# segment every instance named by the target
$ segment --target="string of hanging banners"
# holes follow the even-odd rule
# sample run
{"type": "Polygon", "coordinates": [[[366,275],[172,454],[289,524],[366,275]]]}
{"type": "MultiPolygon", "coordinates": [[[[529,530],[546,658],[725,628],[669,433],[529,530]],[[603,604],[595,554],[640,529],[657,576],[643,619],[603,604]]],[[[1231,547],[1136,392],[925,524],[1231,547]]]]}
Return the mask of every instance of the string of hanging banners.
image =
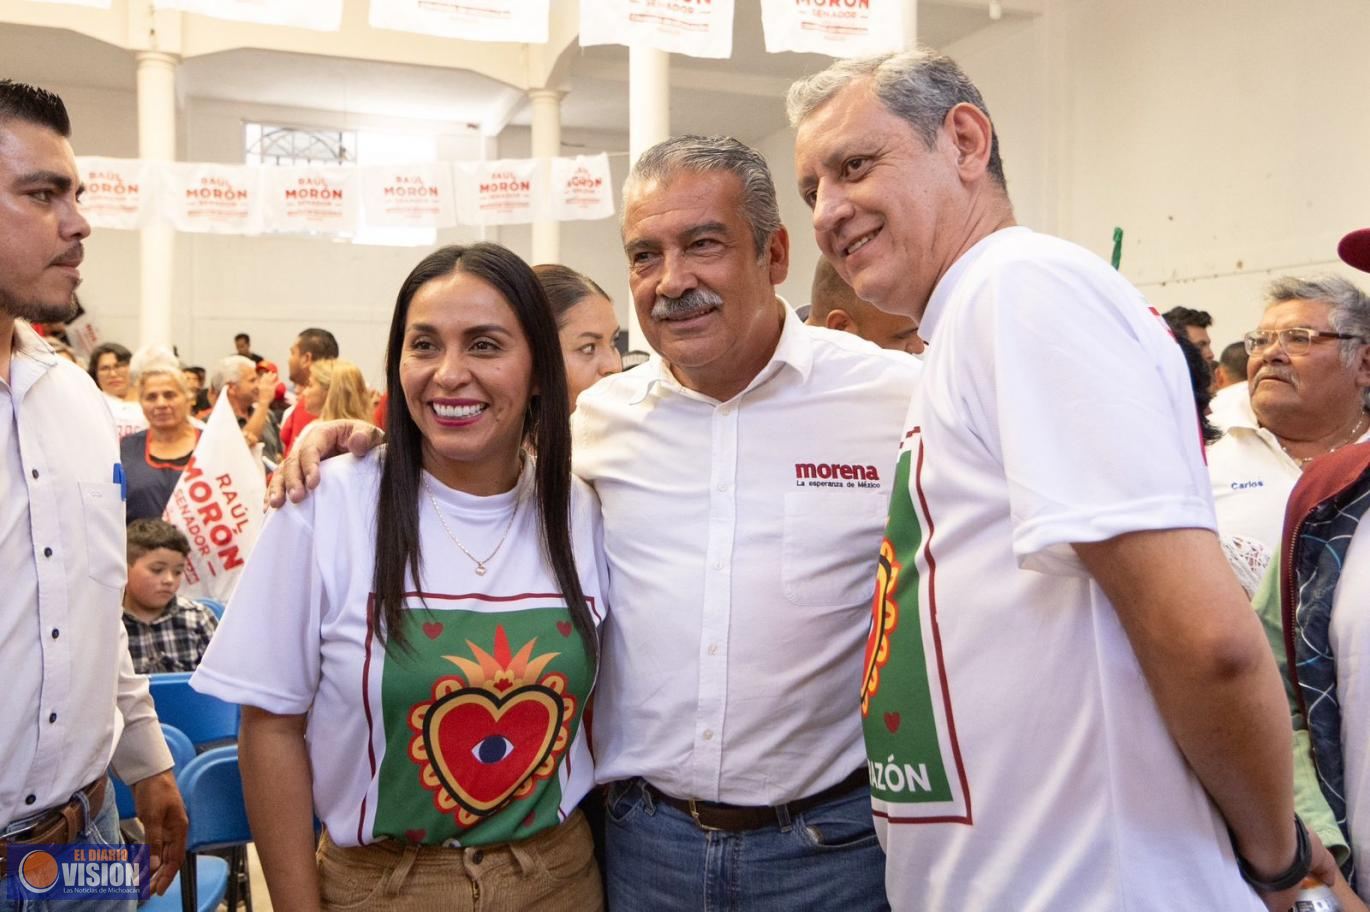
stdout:
{"type": "Polygon", "coordinates": [[[457,225],[480,226],[601,219],[614,215],[613,191],[607,153],[548,159],[514,159],[473,162],[432,162],[392,165],[270,166],[151,162],[135,159],[80,157],[77,161],[86,186],[82,202],[84,215],[96,228],[139,229],[161,219],[183,232],[249,235],[294,234],[348,238],[364,227],[407,227],[442,228],[457,225]]]}
{"type": "MultiPolygon", "coordinates": [[[[651,48],[703,58],[728,58],[732,55],[734,0],[580,0],[580,45],[615,44],[651,48]]],[[[842,58],[901,49],[903,37],[903,0],[760,0],[766,52],[811,52],[842,58]]],[[[544,44],[549,38],[549,0],[370,0],[368,22],[371,27],[474,41],[544,44]]],[[[340,30],[344,0],[152,0],[152,7],[242,22],[325,31],[340,30]]],[[[112,0],[36,0],[42,2],[110,9],[112,0]]]]}

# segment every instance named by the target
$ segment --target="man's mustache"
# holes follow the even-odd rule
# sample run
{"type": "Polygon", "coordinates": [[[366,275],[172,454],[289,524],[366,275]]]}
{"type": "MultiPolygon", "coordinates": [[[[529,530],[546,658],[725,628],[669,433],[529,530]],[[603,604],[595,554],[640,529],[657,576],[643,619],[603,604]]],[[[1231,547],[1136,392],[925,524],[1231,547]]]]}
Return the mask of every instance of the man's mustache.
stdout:
{"type": "Polygon", "coordinates": [[[68,267],[78,267],[83,262],[84,256],[83,243],[77,242],[49,265],[68,267]]]}
{"type": "Polygon", "coordinates": [[[678,297],[658,295],[649,316],[654,320],[668,320],[723,306],[723,299],[715,292],[705,287],[697,287],[688,290],[678,297]]]}

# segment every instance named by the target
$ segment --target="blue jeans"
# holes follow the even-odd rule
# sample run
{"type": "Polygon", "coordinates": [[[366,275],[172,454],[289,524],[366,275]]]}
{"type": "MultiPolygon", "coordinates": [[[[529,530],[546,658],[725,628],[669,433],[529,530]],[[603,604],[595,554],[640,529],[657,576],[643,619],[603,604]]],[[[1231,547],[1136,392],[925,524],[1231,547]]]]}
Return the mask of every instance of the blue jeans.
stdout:
{"type": "Polygon", "coordinates": [[[658,801],[636,779],[611,783],[606,793],[606,873],[609,912],[759,912],[796,909],[802,912],[877,912],[889,909],[884,890],[885,859],[874,830],[868,789],[862,788],[792,818],[782,812],[775,826],[739,832],[707,831],[699,828],[688,814],[658,801]]]}
{"type": "MultiPolygon", "coordinates": [[[[110,900],[12,901],[7,898],[6,888],[0,885],[0,912],[134,912],[138,906],[136,900],[110,900]]],[[[107,781],[105,790],[103,806],[97,809],[88,809],[88,823],[86,829],[75,841],[114,846],[124,844],[119,829],[119,821],[113,785],[107,781]]]]}

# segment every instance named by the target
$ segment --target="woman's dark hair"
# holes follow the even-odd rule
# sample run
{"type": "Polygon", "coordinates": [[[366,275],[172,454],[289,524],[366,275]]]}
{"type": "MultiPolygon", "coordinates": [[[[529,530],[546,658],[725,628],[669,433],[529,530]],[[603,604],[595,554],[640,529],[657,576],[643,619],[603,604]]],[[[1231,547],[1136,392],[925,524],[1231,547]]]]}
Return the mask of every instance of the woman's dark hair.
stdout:
{"type": "Polygon", "coordinates": [[[590,278],[566,266],[557,264],[541,264],[533,267],[533,271],[546,296],[559,327],[565,323],[569,311],[584,299],[593,295],[609,298],[602,288],[590,278]]]}
{"type": "Polygon", "coordinates": [[[1182,329],[1172,333],[1184,356],[1191,382],[1192,391],[1204,444],[1211,444],[1223,436],[1223,432],[1214,426],[1206,415],[1212,399],[1212,369],[1195,344],[1190,341],[1182,329]]]}
{"type": "Polygon", "coordinates": [[[128,364],[131,360],[132,354],[126,347],[114,342],[106,342],[93,349],[89,357],[88,366],[88,372],[92,379],[96,381],[97,388],[100,388],[98,376],[98,364],[101,357],[107,353],[115,354],[117,364],[128,364]]]}
{"type": "MultiPolygon", "coordinates": [[[[494,243],[442,247],[423,259],[408,276],[399,291],[389,333],[386,360],[387,389],[401,391],[400,370],[408,312],[415,294],[428,282],[460,271],[486,282],[500,294],[515,314],[532,354],[532,386],[540,392],[530,400],[523,429],[525,444],[536,454],[534,496],[542,521],[542,545],[588,654],[597,662],[598,643],[591,614],[579,581],[570,539],[569,506],[571,488],[569,406],[564,367],[555,321],[543,291],[530,267],[514,253],[494,243]]],[[[422,434],[402,399],[388,408],[386,449],[379,490],[373,600],[369,620],[383,642],[404,647],[403,617],[406,567],[417,584],[421,579],[419,516],[422,462],[422,434]]]]}

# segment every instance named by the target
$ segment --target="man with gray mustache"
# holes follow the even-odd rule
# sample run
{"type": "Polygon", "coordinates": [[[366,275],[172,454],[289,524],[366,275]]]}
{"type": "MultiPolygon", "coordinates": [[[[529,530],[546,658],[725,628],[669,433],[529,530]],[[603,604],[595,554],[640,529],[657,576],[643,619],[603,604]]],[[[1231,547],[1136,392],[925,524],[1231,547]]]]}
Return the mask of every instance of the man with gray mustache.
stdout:
{"type": "Polygon", "coordinates": [[[625,185],[622,234],[635,306],[654,356],[638,369],[606,378],[581,395],[574,418],[573,471],[595,487],[603,505],[611,605],[596,696],[594,734],[598,781],[608,783],[606,824],[608,904],[615,909],[884,909],[883,860],[871,819],[857,703],[874,568],[893,479],[895,450],[919,363],[903,353],[886,352],[850,335],[807,327],[774,295],[788,268],[788,241],[765,160],[735,139],[685,136],[661,143],[640,156],[625,185]]]}
{"type": "Polygon", "coordinates": [[[1318,457],[1370,437],[1370,297],[1341,277],[1298,278],[1290,276],[1277,279],[1267,288],[1265,309],[1257,328],[1244,336],[1248,357],[1249,404],[1237,412],[1225,435],[1208,449],[1209,468],[1220,534],[1260,541],[1272,555],[1279,555],[1286,503],[1305,466],[1318,457]]]}

